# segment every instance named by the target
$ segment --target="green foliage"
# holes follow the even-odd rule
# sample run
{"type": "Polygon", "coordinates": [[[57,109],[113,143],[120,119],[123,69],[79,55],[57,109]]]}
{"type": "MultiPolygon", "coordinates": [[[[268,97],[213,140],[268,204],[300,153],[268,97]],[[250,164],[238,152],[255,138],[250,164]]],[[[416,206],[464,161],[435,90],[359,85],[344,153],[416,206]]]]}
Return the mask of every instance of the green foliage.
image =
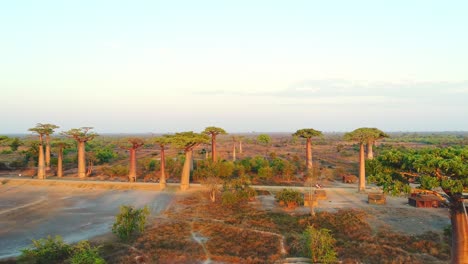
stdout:
{"type": "Polygon", "coordinates": [[[146,222],[146,220],[150,213],[147,206],[141,209],[137,209],[132,206],[122,205],[120,208],[120,212],[117,216],[112,228],[112,232],[118,236],[122,241],[129,241],[136,233],[143,232],[146,222]]]}
{"type": "Polygon", "coordinates": [[[337,253],[334,248],[336,241],[331,234],[330,230],[324,228],[320,229],[317,229],[310,225],[304,232],[302,236],[303,238],[303,242],[306,246],[306,255],[311,258],[313,263],[334,263],[338,261],[337,257],[337,253]]]}
{"type": "Polygon", "coordinates": [[[10,149],[4,149],[6,150],[2,150],[0,153],[1,154],[11,154],[14,152],[10,149]]]}
{"type": "Polygon", "coordinates": [[[99,252],[99,247],[92,247],[89,243],[88,241],[81,241],[76,245],[74,246],[73,250],[73,254],[71,258],[70,259],[70,263],[73,264],[104,264],[107,262],[102,258],[100,257],[99,252]]]}
{"type": "Polygon", "coordinates": [[[11,141],[9,145],[11,150],[12,152],[13,150],[13,152],[18,150],[19,146],[23,145],[23,141],[22,143],[19,138],[15,137],[17,138],[15,138],[11,141]]]}
{"type": "Polygon", "coordinates": [[[242,202],[246,201],[250,199],[256,195],[256,193],[254,189],[250,187],[250,181],[245,177],[241,177],[234,179],[229,179],[224,182],[222,190],[222,203],[225,205],[236,205],[242,202]]]}
{"type": "Polygon", "coordinates": [[[266,134],[260,134],[259,136],[258,134],[257,140],[260,144],[267,145],[269,145],[270,144],[272,140],[270,136],[266,134]]]}
{"type": "Polygon", "coordinates": [[[362,127],[364,128],[359,128],[351,132],[349,132],[344,135],[344,139],[350,141],[357,141],[360,143],[365,143],[372,142],[379,139],[383,138],[388,137],[388,135],[382,131],[376,128],[372,128],[362,127]]]}
{"type": "Polygon", "coordinates": [[[229,161],[221,161],[213,162],[210,160],[207,160],[198,162],[197,168],[193,172],[193,178],[197,180],[204,179],[210,177],[226,178],[232,176],[234,172],[235,166],[233,162],[229,161]]]}
{"type": "Polygon", "coordinates": [[[208,143],[209,141],[209,136],[205,134],[201,134],[192,132],[193,131],[189,131],[187,132],[183,132],[177,133],[171,137],[171,143],[177,148],[183,149],[186,150],[190,150],[194,147],[202,143],[208,143]]]}
{"type": "Polygon", "coordinates": [[[298,191],[290,189],[283,189],[283,190],[277,193],[276,193],[275,197],[277,201],[281,202],[281,201],[287,204],[290,203],[295,203],[296,205],[300,205],[304,203],[303,194],[298,191]]]}
{"type": "Polygon", "coordinates": [[[266,165],[268,166],[261,167],[258,171],[258,177],[262,178],[263,179],[269,179],[273,177],[273,170],[270,166],[266,165]]]}
{"type": "Polygon", "coordinates": [[[123,165],[116,165],[114,166],[106,166],[101,168],[102,173],[105,175],[113,177],[127,176],[129,172],[129,168],[127,166],[123,165]]]}
{"type": "Polygon", "coordinates": [[[20,263],[43,264],[47,264],[62,263],[69,257],[72,251],[72,248],[64,242],[60,236],[56,236],[55,238],[48,236],[46,239],[32,240],[33,248],[29,249],[23,249],[21,254],[17,261],[20,263]]]}
{"type": "Polygon", "coordinates": [[[296,131],[293,135],[293,137],[310,138],[320,136],[322,135],[322,132],[311,128],[307,129],[301,129],[296,131]]]}
{"type": "Polygon", "coordinates": [[[206,128],[205,129],[202,133],[209,135],[223,135],[228,133],[223,129],[218,127],[211,126],[206,128]]]}
{"type": "Polygon", "coordinates": [[[422,175],[419,179],[421,184],[420,188],[423,189],[427,190],[431,190],[435,188],[440,186],[440,184],[439,180],[435,177],[428,176],[424,175],[422,175]]]}
{"type": "Polygon", "coordinates": [[[100,148],[94,151],[97,160],[96,164],[99,164],[108,163],[118,157],[117,153],[112,149],[110,147],[106,147],[104,148],[100,148]]]}

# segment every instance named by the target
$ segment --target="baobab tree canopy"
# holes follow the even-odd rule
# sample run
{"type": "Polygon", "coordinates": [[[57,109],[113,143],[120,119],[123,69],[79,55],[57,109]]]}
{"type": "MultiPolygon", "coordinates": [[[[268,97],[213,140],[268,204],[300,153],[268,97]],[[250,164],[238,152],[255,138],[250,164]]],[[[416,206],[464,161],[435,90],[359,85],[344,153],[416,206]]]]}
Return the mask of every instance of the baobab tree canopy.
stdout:
{"type": "Polygon", "coordinates": [[[214,135],[224,135],[228,133],[223,129],[218,127],[212,126],[206,128],[205,129],[202,133],[213,136],[214,135]]]}
{"type": "Polygon", "coordinates": [[[129,137],[131,138],[126,138],[122,139],[119,143],[119,146],[123,149],[137,149],[141,147],[145,144],[145,141],[143,139],[139,138],[129,137]]]}
{"type": "Polygon", "coordinates": [[[322,134],[322,132],[311,128],[307,128],[309,129],[301,129],[296,131],[293,135],[293,136],[297,136],[303,138],[310,138],[323,135],[322,134]]]}
{"type": "Polygon", "coordinates": [[[364,144],[371,140],[372,141],[376,140],[381,138],[388,137],[388,135],[382,131],[376,128],[370,128],[362,127],[364,128],[359,128],[351,132],[346,133],[344,136],[345,140],[353,141],[357,141],[364,144]]]}
{"type": "Polygon", "coordinates": [[[170,135],[162,135],[164,136],[156,137],[151,139],[151,142],[160,146],[161,147],[167,146],[167,145],[171,144],[172,138],[172,136],[170,135]]]}
{"type": "Polygon", "coordinates": [[[83,127],[79,128],[71,129],[65,132],[62,132],[61,134],[74,139],[79,142],[86,142],[91,140],[98,136],[98,134],[94,132],[92,132],[90,131],[94,128],[90,127],[83,127]]]}
{"type": "Polygon", "coordinates": [[[171,142],[176,148],[180,148],[185,150],[189,150],[198,145],[202,143],[208,143],[209,141],[209,136],[205,134],[201,133],[195,133],[192,131],[188,131],[190,132],[184,132],[176,133],[175,135],[171,136],[171,142]]]}

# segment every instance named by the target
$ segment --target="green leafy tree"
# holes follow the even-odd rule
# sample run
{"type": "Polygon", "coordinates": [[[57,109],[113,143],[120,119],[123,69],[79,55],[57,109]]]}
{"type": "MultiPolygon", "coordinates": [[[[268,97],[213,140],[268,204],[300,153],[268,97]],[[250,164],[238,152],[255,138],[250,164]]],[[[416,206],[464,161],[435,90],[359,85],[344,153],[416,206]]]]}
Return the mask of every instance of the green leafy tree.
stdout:
{"type": "Polygon", "coordinates": [[[261,134],[257,136],[257,141],[261,144],[265,145],[269,145],[270,144],[272,140],[270,136],[266,134],[261,134]]]}
{"type": "Polygon", "coordinates": [[[336,241],[331,235],[330,230],[326,229],[318,229],[310,225],[303,233],[303,242],[306,246],[306,255],[311,258],[313,263],[334,263],[338,262],[337,254],[334,248],[336,241]]]}
{"type": "Polygon", "coordinates": [[[313,165],[312,160],[312,145],[311,141],[312,137],[315,137],[322,136],[322,132],[311,128],[307,128],[309,129],[301,129],[296,131],[293,135],[293,137],[298,137],[305,138],[306,140],[306,166],[307,170],[311,170],[313,165]]]}
{"type": "Polygon", "coordinates": [[[86,170],[85,146],[87,142],[93,139],[99,135],[91,131],[94,128],[90,127],[84,127],[80,128],[71,129],[65,132],[62,132],[62,135],[75,140],[78,145],[78,177],[83,178],[87,177],[86,170]]]}
{"type": "Polygon", "coordinates": [[[215,162],[217,160],[216,143],[216,137],[219,135],[224,135],[228,133],[223,129],[218,127],[211,126],[206,128],[205,129],[202,133],[206,134],[210,136],[211,136],[212,157],[212,161],[215,162]]]}
{"type": "Polygon", "coordinates": [[[112,232],[118,236],[122,241],[128,241],[135,235],[144,231],[145,226],[147,218],[150,214],[149,210],[147,206],[141,209],[137,209],[132,206],[126,205],[122,205],[120,208],[120,213],[116,217],[115,221],[112,228],[112,232]]]}
{"type": "Polygon", "coordinates": [[[97,160],[97,164],[101,164],[108,163],[117,158],[118,156],[118,154],[110,147],[102,147],[104,148],[100,148],[95,151],[95,156],[97,160]]]}
{"type": "Polygon", "coordinates": [[[251,183],[247,177],[240,177],[238,178],[225,180],[223,185],[222,192],[222,204],[230,206],[235,206],[240,204],[254,197],[255,197],[256,193],[254,189],[250,187],[251,183]]]}
{"type": "Polygon", "coordinates": [[[183,150],[185,154],[185,159],[181,179],[181,190],[185,190],[189,188],[190,176],[192,157],[193,149],[197,146],[203,143],[207,143],[209,141],[209,137],[205,134],[199,133],[201,134],[190,131],[188,132],[183,132],[177,133],[173,135],[171,141],[172,145],[178,148],[183,150]]]}
{"type": "Polygon", "coordinates": [[[303,194],[298,191],[290,189],[283,189],[283,190],[277,193],[276,193],[275,197],[278,202],[283,202],[283,203],[288,205],[288,207],[295,207],[304,203],[303,194]]]}
{"type": "Polygon", "coordinates": [[[19,147],[19,146],[23,145],[23,143],[19,138],[15,137],[15,138],[11,140],[10,144],[9,144],[11,151],[17,151],[19,147]]]}

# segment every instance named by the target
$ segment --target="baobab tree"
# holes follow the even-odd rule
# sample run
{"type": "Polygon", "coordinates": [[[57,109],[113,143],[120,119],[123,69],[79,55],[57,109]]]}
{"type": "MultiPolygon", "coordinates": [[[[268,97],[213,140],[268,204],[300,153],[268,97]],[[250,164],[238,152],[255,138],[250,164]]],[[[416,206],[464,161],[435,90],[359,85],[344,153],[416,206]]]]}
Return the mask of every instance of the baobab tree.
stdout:
{"type": "Polygon", "coordinates": [[[86,169],[85,148],[85,143],[95,138],[98,134],[91,131],[94,128],[90,127],[84,127],[80,128],[70,129],[69,131],[63,132],[61,134],[76,141],[78,146],[78,177],[83,178],[87,177],[86,173],[86,169]]]}
{"type": "Polygon", "coordinates": [[[46,127],[45,128],[43,124],[38,123],[35,127],[27,130],[35,133],[38,134],[39,138],[39,143],[38,152],[39,150],[38,157],[38,168],[37,175],[38,179],[45,179],[46,177],[46,169],[44,155],[44,148],[43,144],[44,138],[45,135],[50,132],[50,129],[46,127]]]}
{"type": "Polygon", "coordinates": [[[380,130],[376,128],[368,128],[370,135],[372,131],[373,133],[374,134],[370,136],[367,142],[367,158],[372,160],[374,158],[373,151],[373,146],[377,140],[390,137],[389,136],[389,135],[380,130]]]}
{"type": "Polygon", "coordinates": [[[40,127],[44,128],[45,134],[45,158],[46,171],[50,170],[50,147],[50,135],[54,133],[55,131],[55,129],[59,128],[59,126],[52,124],[40,124],[39,122],[38,126],[42,126],[40,127]]]}
{"type": "Polygon", "coordinates": [[[236,143],[239,142],[238,138],[237,136],[233,136],[232,138],[233,142],[232,155],[233,162],[237,161],[236,160],[236,143]]]}
{"type": "Polygon", "coordinates": [[[145,143],[143,139],[137,138],[124,138],[120,143],[120,147],[123,149],[128,150],[130,155],[129,172],[128,177],[130,182],[135,182],[137,177],[137,165],[136,152],[139,148],[143,147],[145,143]]]}
{"type": "Polygon", "coordinates": [[[311,138],[314,137],[321,136],[323,132],[310,128],[306,129],[302,129],[298,130],[293,134],[291,135],[294,136],[304,138],[306,139],[306,166],[307,170],[312,171],[313,164],[312,161],[312,149],[311,138]]]}
{"type": "Polygon", "coordinates": [[[179,149],[183,149],[185,154],[185,159],[181,179],[181,187],[180,185],[181,190],[186,190],[189,188],[190,174],[190,166],[192,158],[193,149],[199,145],[203,143],[209,142],[209,136],[203,133],[195,133],[191,131],[187,132],[183,132],[177,133],[173,135],[171,141],[172,145],[179,149]]]}
{"type": "Polygon", "coordinates": [[[216,143],[216,139],[217,135],[224,135],[228,133],[223,129],[218,127],[211,126],[206,128],[205,129],[202,133],[206,134],[211,136],[212,157],[212,161],[214,162],[217,160],[216,143]]]}
{"type": "Polygon", "coordinates": [[[166,182],[165,163],[165,149],[171,142],[171,136],[167,135],[162,136],[154,138],[152,141],[157,145],[159,146],[160,150],[160,188],[163,189],[166,187],[166,182]]]}
{"type": "Polygon", "coordinates": [[[352,141],[356,141],[360,144],[359,157],[359,185],[358,190],[361,192],[365,191],[366,186],[365,165],[365,160],[364,145],[371,140],[375,139],[377,134],[385,134],[385,133],[375,128],[369,128],[363,127],[365,128],[359,128],[351,132],[346,133],[344,136],[345,140],[352,141]]]}
{"type": "Polygon", "coordinates": [[[57,161],[57,171],[56,175],[60,178],[63,177],[63,151],[64,149],[72,147],[73,143],[71,142],[59,139],[52,141],[51,144],[52,147],[56,148],[58,156],[57,161]]]}

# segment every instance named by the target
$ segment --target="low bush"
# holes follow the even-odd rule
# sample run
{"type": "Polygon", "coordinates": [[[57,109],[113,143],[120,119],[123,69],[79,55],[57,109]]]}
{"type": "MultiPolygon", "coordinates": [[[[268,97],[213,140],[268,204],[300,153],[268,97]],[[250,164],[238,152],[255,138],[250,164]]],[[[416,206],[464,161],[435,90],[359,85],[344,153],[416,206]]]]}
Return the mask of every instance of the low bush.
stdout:
{"type": "Polygon", "coordinates": [[[32,240],[33,248],[29,249],[23,249],[21,254],[18,259],[18,263],[45,264],[63,263],[72,253],[72,247],[67,244],[63,242],[62,238],[59,236],[54,237],[48,236],[49,237],[37,240],[32,240]]]}
{"type": "Polygon", "coordinates": [[[282,191],[278,192],[275,196],[276,200],[280,202],[282,202],[289,205],[292,204],[299,205],[303,204],[304,201],[302,193],[299,193],[301,192],[290,189],[283,189],[282,191]]]}
{"type": "Polygon", "coordinates": [[[147,217],[150,213],[147,206],[141,209],[137,209],[132,206],[122,205],[120,208],[120,212],[117,216],[112,228],[112,232],[118,236],[122,241],[127,241],[131,239],[136,233],[143,231],[145,226],[147,217]]]}

